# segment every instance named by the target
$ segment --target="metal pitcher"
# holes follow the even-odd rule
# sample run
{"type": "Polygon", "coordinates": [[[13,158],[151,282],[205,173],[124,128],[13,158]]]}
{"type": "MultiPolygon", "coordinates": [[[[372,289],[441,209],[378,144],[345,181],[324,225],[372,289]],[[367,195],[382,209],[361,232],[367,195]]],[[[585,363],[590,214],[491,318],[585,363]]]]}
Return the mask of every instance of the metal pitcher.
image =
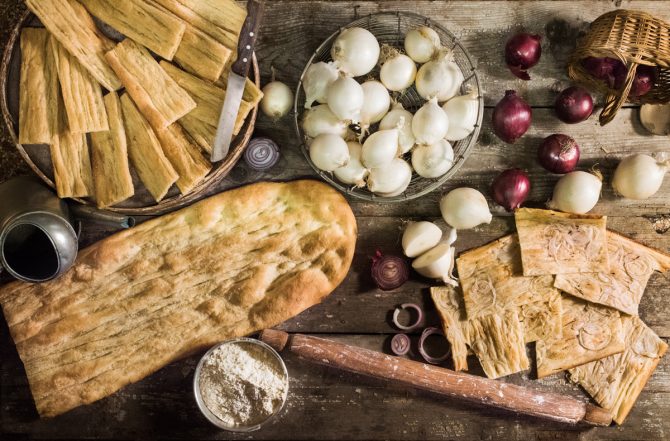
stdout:
{"type": "Polygon", "coordinates": [[[73,264],[77,255],[79,226],[77,218],[85,218],[106,221],[125,228],[134,225],[134,220],[128,217],[75,206],[71,207],[63,200],[58,198],[52,191],[35,179],[28,177],[17,177],[0,185],[0,265],[15,278],[29,282],[44,282],[55,278],[67,271],[73,264]]]}

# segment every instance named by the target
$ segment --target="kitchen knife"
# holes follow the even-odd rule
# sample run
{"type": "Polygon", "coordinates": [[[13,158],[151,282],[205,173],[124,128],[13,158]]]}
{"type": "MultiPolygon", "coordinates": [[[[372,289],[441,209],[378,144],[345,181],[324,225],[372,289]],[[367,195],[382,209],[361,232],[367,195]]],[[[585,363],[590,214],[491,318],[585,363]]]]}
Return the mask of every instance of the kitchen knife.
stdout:
{"type": "Polygon", "coordinates": [[[243,25],[239,38],[237,52],[237,59],[233,64],[229,73],[224,103],[220,116],[211,157],[212,162],[220,161],[227,156],[232,139],[236,121],[245,86],[246,79],[251,65],[255,42],[262,18],[264,6],[262,1],[256,0],[248,0],[247,5],[247,16],[243,25]]]}

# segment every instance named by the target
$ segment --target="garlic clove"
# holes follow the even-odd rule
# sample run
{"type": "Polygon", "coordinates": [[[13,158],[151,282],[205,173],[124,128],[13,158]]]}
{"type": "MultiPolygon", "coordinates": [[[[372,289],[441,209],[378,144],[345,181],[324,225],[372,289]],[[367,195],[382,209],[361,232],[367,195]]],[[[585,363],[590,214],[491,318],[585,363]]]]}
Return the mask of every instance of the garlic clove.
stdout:
{"type": "Polygon", "coordinates": [[[452,284],[457,283],[452,274],[455,256],[455,248],[451,246],[447,243],[443,242],[421,255],[412,262],[412,267],[420,274],[425,277],[433,279],[439,279],[448,284],[452,284]]]}
{"type": "Polygon", "coordinates": [[[442,237],[442,232],[440,228],[432,222],[422,221],[418,222],[413,222],[407,225],[402,237],[402,245],[404,253],[407,257],[414,258],[426,252],[437,245],[440,241],[442,237]]]}

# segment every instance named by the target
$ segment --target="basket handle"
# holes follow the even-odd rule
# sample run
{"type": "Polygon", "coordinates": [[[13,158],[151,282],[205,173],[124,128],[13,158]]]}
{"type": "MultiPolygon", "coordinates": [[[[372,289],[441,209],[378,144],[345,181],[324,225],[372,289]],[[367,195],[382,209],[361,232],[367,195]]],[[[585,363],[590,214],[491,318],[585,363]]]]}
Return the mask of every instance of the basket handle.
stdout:
{"type": "Polygon", "coordinates": [[[613,120],[616,114],[626,101],[633,83],[638,64],[637,62],[632,62],[627,74],[623,89],[620,95],[609,91],[605,98],[605,103],[599,118],[600,124],[602,127],[613,120]]]}

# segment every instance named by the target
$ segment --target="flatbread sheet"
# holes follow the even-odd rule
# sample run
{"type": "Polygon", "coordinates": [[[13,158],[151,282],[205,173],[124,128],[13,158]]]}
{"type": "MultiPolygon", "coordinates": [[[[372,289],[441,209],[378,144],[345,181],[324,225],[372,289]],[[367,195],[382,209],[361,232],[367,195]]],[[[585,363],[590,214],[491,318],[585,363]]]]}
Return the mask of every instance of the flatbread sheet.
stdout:
{"type": "Polygon", "coordinates": [[[111,91],[121,88],[121,82],[104,58],[104,54],[114,47],[115,43],[104,35],[96,26],[91,16],[82,4],[74,0],[26,0],[26,5],[39,19],[46,28],[81,64],[102,86],[111,91]]]}
{"type": "Polygon", "coordinates": [[[670,255],[650,248],[614,232],[608,230],[607,235],[609,271],[601,271],[595,274],[591,273],[581,274],[565,274],[556,276],[554,286],[569,294],[597,303],[611,307],[630,315],[638,315],[638,307],[650,276],[655,271],[666,272],[670,267],[670,255]]]}
{"type": "Polygon", "coordinates": [[[175,123],[165,129],[159,129],[155,130],[156,135],[162,147],[163,152],[170,162],[179,176],[176,184],[182,194],[187,194],[208,174],[212,167],[211,162],[204,157],[197,145],[193,142],[179,125],[175,123]]]}
{"type": "Polygon", "coordinates": [[[580,273],[591,273],[609,270],[606,234],[606,217],[595,215],[578,215],[547,210],[522,208],[515,211],[515,219],[520,242],[523,271],[524,276],[533,276],[555,274],[580,273]]]}
{"type": "Polygon", "coordinates": [[[109,123],[109,131],[91,133],[91,158],[96,202],[99,208],[109,207],[125,200],[134,195],[134,187],[129,167],[126,132],[124,127],[120,101],[116,92],[111,92],[104,97],[104,101],[109,123]]]}
{"type": "Polygon", "coordinates": [[[561,335],[562,328],[561,315],[561,295],[559,290],[553,287],[553,276],[545,276],[523,277],[522,272],[520,250],[517,235],[512,234],[478,248],[462,253],[456,261],[460,280],[463,288],[465,308],[468,318],[475,318],[495,313],[503,314],[507,311],[516,311],[524,325],[526,342],[531,342],[561,335]]]}
{"type": "Polygon", "coordinates": [[[233,51],[215,40],[211,37],[193,26],[188,25],[175,55],[174,60],[186,71],[206,80],[213,82],[219,78],[233,55],[233,51]]]}
{"type": "Polygon", "coordinates": [[[562,312],[563,328],[562,335],[552,339],[540,340],[536,343],[536,350],[538,379],[615,354],[623,351],[625,347],[621,316],[619,312],[611,308],[587,302],[578,298],[566,295],[563,299],[562,312]]]}
{"type": "Polygon", "coordinates": [[[48,31],[43,28],[24,28],[21,32],[20,40],[21,54],[21,62],[19,96],[19,144],[50,144],[53,137],[57,130],[58,120],[57,110],[58,88],[58,80],[54,55],[49,44],[50,37],[48,31]]]}
{"type": "Polygon", "coordinates": [[[611,411],[614,421],[619,424],[623,423],[661,359],[668,349],[668,345],[661,339],[636,316],[623,318],[623,325],[625,337],[625,351],[569,370],[569,375],[571,380],[581,385],[594,399],[602,407],[611,411]]]}
{"type": "Polygon", "coordinates": [[[143,115],[150,123],[152,127],[165,128],[194,109],[197,104],[184,89],[168,76],[151,55],[148,50],[127,38],[106,54],[106,58],[121,80],[127,91],[143,115]]]}

